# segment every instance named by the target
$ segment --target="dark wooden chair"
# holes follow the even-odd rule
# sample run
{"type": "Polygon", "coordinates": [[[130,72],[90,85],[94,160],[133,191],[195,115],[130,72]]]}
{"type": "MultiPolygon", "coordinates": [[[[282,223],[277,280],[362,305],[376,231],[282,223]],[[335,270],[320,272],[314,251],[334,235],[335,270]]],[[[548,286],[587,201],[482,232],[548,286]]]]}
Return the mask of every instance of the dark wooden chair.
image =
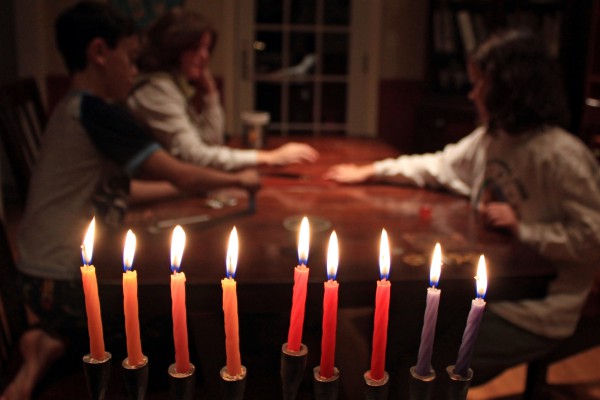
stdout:
{"type": "Polygon", "coordinates": [[[21,333],[27,328],[27,323],[25,311],[21,298],[20,292],[16,284],[17,277],[17,273],[11,248],[5,228],[4,221],[0,218],[0,394],[6,383],[5,380],[16,367],[15,363],[19,349],[18,343],[21,333]]]}
{"type": "Polygon", "coordinates": [[[594,287],[589,295],[580,320],[573,335],[562,342],[553,352],[542,358],[529,363],[527,368],[526,385],[524,395],[524,399],[529,400],[540,400],[548,398],[547,391],[547,371],[550,365],[554,363],[570,357],[600,345],[600,273],[596,278],[594,287]]]}
{"type": "Polygon", "coordinates": [[[0,135],[14,178],[17,191],[20,198],[24,200],[26,197],[32,169],[37,157],[41,142],[41,136],[47,120],[36,81],[32,78],[24,78],[0,86],[0,135]]]}

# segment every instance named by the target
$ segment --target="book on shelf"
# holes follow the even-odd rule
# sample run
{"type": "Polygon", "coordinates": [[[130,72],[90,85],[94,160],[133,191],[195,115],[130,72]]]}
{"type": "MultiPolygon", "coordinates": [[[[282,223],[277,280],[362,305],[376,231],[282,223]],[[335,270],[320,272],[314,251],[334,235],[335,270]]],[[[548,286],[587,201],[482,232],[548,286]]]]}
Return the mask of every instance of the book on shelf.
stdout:
{"type": "Polygon", "coordinates": [[[439,7],[433,13],[433,45],[436,52],[444,54],[451,54],[457,52],[454,23],[452,13],[447,7],[439,7]]]}
{"type": "Polygon", "coordinates": [[[464,51],[466,55],[471,54],[475,49],[477,45],[477,41],[474,28],[473,23],[470,12],[466,10],[461,10],[456,13],[456,18],[459,31],[463,46],[464,51]]]}
{"type": "Polygon", "coordinates": [[[474,13],[472,16],[473,21],[473,25],[475,33],[477,44],[479,44],[486,40],[489,34],[488,27],[485,21],[484,16],[478,13],[474,13]]]}
{"type": "Polygon", "coordinates": [[[542,32],[545,40],[547,44],[550,55],[554,57],[558,57],[560,50],[560,41],[561,19],[561,14],[547,14],[543,16],[542,23],[542,32]]]}

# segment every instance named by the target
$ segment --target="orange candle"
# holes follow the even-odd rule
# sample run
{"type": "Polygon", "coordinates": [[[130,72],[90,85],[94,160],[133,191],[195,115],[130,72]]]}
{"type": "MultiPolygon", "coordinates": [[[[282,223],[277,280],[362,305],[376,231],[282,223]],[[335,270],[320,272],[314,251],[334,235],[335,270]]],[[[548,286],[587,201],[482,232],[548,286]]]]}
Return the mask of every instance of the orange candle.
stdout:
{"type": "Polygon", "coordinates": [[[299,351],[301,346],[303,325],[304,319],[307,290],[307,285],[309,274],[309,268],[306,267],[308,257],[309,241],[309,228],[308,219],[304,217],[301,223],[298,244],[299,265],[295,268],[294,275],[294,281],[292,305],[287,345],[288,350],[293,351],[299,351]]]}
{"type": "Polygon", "coordinates": [[[324,283],[324,291],[323,314],[322,328],[321,359],[319,373],[323,378],[331,378],[334,373],[334,367],[336,336],[338,297],[338,283],[335,279],[337,274],[338,262],[338,249],[337,236],[334,230],[331,235],[329,243],[327,261],[327,271],[328,281],[324,283]]]}
{"type": "Polygon", "coordinates": [[[223,293],[223,306],[225,330],[226,342],[226,373],[231,376],[236,376],[242,373],[241,357],[239,347],[239,334],[238,313],[235,274],[237,265],[238,251],[238,238],[236,228],[234,227],[230,236],[226,262],[226,269],[227,277],[221,281],[223,293]]]}
{"type": "Polygon", "coordinates": [[[93,359],[98,360],[104,360],[106,357],[103,336],[103,331],[97,281],[95,272],[95,268],[91,263],[93,248],[95,225],[95,217],[91,222],[82,245],[82,250],[83,266],[81,267],[83,290],[84,290],[86,310],[88,321],[88,330],[90,342],[90,354],[93,359]]]}
{"type": "Polygon", "coordinates": [[[387,233],[384,228],[381,235],[380,254],[380,274],[381,280],[377,282],[376,299],[374,323],[373,342],[370,375],[371,379],[376,380],[380,380],[384,378],[385,370],[385,358],[387,339],[387,334],[389,310],[391,284],[388,280],[390,267],[390,255],[388,238],[387,233]]]}
{"type": "Polygon", "coordinates": [[[187,373],[191,368],[189,357],[186,309],[185,278],[185,273],[179,272],[180,268],[183,251],[185,244],[185,232],[178,224],[173,231],[171,253],[171,268],[173,273],[171,276],[172,317],[173,321],[173,332],[175,352],[175,368],[178,373],[187,373]]]}
{"type": "Polygon", "coordinates": [[[138,312],[137,279],[137,272],[133,270],[132,266],[136,245],[136,238],[132,231],[128,230],[126,237],[123,260],[124,269],[123,278],[124,309],[127,353],[127,363],[131,366],[136,366],[143,363],[143,355],[141,345],[140,330],[138,312]]]}

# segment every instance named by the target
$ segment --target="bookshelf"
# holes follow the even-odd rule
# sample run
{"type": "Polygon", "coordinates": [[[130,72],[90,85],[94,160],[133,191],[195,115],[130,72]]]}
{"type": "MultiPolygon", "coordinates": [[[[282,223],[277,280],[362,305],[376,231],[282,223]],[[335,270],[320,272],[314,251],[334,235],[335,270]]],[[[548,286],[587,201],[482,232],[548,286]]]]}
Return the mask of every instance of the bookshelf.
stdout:
{"type": "Polygon", "coordinates": [[[593,6],[590,31],[590,38],[587,57],[586,76],[584,84],[584,101],[581,128],[583,138],[589,144],[596,156],[600,161],[600,0],[595,0],[593,6]]]}
{"type": "Polygon", "coordinates": [[[429,0],[425,95],[417,111],[415,139],[415,150],[419,152],[439,150],[446,144],[457,140],[469,133],[476,125],[476,112],[467,98],[470,86],[466,69],[466,60],[469,54],[495,30],[510,28],[528,28],[542,36],[551,54],[557,58],[563,70],[573,119],[571,130],[578,132],[582,112],[585,65],[590,22],[590,11],[595,0],[429,0]]]}

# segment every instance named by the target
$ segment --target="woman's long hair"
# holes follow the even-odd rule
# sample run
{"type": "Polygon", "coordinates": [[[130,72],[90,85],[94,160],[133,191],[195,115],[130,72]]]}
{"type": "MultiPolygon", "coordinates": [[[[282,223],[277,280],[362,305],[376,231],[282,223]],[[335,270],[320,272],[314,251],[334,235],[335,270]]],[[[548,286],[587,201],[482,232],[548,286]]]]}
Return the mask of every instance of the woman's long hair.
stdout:
{"type": "Polygon", "coordinates": [[[488,128],[490,132],[504,131],[515,136],[525,132],[540,130],[549,125],[567,126],[569,115],[563,83],[561,79],[556,61],[548,53],[545,44],[531,32],[522,30],[508,30],[492,36],[481,45],[471,57],[471,61],[478,67],[489,82],[489,90],[485,102],[489,117],[488,128]]]}
{"type": "Polygon", "coordinates": [[[196,12],[178,7],[174,7],[168,10],[157,19],[149,28],[145,36],[142,51],[139,62],[139,68],[143,72],[172,71],[180,66],[180,58],[183,52],[197,47],[203,34],[210,32],[212,39],[211,53],[216,42],[217,37],[216,32],[206,18],[196,12]]]}

